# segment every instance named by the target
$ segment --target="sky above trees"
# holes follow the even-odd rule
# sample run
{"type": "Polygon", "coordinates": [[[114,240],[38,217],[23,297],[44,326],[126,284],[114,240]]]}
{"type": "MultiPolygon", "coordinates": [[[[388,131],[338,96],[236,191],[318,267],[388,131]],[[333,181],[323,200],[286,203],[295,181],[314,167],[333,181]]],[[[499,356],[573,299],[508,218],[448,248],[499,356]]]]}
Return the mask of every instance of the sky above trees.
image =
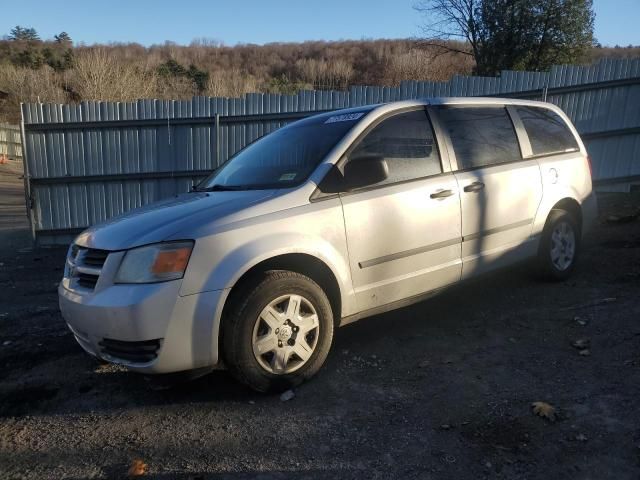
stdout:
{"type": "MultiPolygon", "coordinates": [[[[23,0],[4,4],[0,24],[0,35],[7,35],[16,24],[34,28],[43,39],[51,38],[62,31],[68,31],[74,41],[87,43],[134,42],[145,45],[158,44],[168,40],[187,45],[195,38],[208,38],[232,45],[239,43],[262,43],[313,40],[328,40],[374,38],[405,38],[419,36],[422,18],[412,7],[416,0],[328,0],[318,3],[295,0],[280,0],[272,2],[261,0],[243,0],[223,1],[189,0],[179,3],[167,0],[114,0],[98,2],[87,2],[83,0],[68,0],[63,5],[45,0],[23,0]]],[[[640,16],[640,0],[595,0],[595,38],[604,45],[640,45],[640,31],[637,27],[637,20],[640,16]]]]}

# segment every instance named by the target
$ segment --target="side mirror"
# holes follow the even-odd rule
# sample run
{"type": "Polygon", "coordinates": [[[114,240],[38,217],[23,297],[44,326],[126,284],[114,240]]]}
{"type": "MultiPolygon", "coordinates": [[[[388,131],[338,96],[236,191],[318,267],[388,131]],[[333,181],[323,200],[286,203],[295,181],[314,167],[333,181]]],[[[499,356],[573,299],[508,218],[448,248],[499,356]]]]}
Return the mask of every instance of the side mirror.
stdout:
{"type": "Polygon", "coordinates": [[[389,174],[388,166],[386,161],[383,157],[376,155],[364,155],[349,159],[344,169],[344,178],[346,189],[351,190],[376,184],[387,179],[389,174]]]}

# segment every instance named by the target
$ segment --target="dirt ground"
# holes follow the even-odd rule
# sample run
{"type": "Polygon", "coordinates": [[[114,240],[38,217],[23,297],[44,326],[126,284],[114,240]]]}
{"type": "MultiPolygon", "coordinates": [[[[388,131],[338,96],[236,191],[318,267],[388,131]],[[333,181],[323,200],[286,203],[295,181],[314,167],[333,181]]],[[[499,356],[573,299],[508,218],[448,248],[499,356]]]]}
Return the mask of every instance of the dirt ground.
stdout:
{"type": "Polygon", "coordinates": [[[74,342],[58,311],[56,288],[62,273],[65,248],[32,249],[18,230],[0,232],[0,478],[68,479],[95,478],[124,478],[133,459],[142,459],[147,465],[146,477],[160,479],[341,478],[502,479],[638,479],[640,470],[640,220],[605,222],[607,216],[640,207],[640,195],[609,195],[601,198],[603,214],[600,223],[587,241],[575,277],[563,283],[539,283],[523,269],[501,272],[453,289],[419,305],[365,320],[338,330],[332,354],[318,377],[297,389],[291,401],[250,392],[220,372],[158,392],[156,382],[113,366],[99,366],[74,342]],[[558,409],[555,423],[532,414],[531,403],[545,401],[558,409]],[[579,350],[571,343],[587,339],[579,350]]]}
{"type": "Polygon", "coordinates": [[[28,228],[28,220],[26,216],[24,189],[24,182],[22,178],[23,170],[22,162],[12,161],[8,163],[0,164],[0,247],[6,247],[9,243],[13,244],[18,243],[28,245],[28,235],[26,231],[28,228]]]}

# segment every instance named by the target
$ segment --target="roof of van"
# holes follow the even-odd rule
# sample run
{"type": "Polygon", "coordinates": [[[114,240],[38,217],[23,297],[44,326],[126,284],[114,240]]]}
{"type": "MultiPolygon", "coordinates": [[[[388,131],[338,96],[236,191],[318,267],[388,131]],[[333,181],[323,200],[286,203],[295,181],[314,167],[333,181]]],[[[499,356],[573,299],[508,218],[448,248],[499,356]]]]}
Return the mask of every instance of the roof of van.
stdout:
{"type": "Polygon", "coordinates": [[[296,122],[295,125],[301,125],[308,122],[313,123],[335,116],[364,113],[372,113],[375,115],[382,115],[406,108],[431,105],[435,106],[440,105],[504,105],[531,106],[546,108],[554,111],[566,120],[567,118],[563,111],[555,105],[550,103],[537,101],[510,98],[488,97],[433,97],[425,98],[411,99],[391,102],[365,105],[321,112],[308,112],[313,114],[312,115],[296,122]]]}
{"type": "Polygon", "coordinates": [[[526,105],[544,107],[555,107],[555,105],[545,102],[529,100],[509,98],[491,97],[428,97],[422,98],[404,100],[378,104],[373,106],[392,105],[396,107],[422,105],[446,105],[463,104],[476,105],[480,104],[485,105],[526,105]]]}
{"type": "Polygon", "coordinates": [[[363,112],[370,112],[374,110],[386,112],[409,107],[433,105],[511,105],[534,106],[546,108],[561,112],[560,108],[550,103],[537,101],[510,98],[488,97],[431,97],[427,98],[421,98],[358,106],[320,112],[308,118],[313,118],[317,119],[324,116],[332,116],[363,112]]]}
{"type": "Polygon", "coordinates": [[[432,98],[420,99],[420,101],[430,105],[459,104],[478,104],[517,105],[525,105],[547,107],[552,107],[555,105],[545,102],[511,98],[489,97],[436,97],[432,98]]]}
{"type": "Polygon", "coordinates": [[[376,110],[378,113],[389,112],[399,109],[404,108],[423,105],[506,105],[531,106],[540,107],[550,109],[564,117],[564,113],[560,108],[553,104],[546,102],[509,98],[489,97],[433,97],[429,98],[422,98],[397,101],[340,110],[338,111],[362,111],[366,109],[376,110]]]}

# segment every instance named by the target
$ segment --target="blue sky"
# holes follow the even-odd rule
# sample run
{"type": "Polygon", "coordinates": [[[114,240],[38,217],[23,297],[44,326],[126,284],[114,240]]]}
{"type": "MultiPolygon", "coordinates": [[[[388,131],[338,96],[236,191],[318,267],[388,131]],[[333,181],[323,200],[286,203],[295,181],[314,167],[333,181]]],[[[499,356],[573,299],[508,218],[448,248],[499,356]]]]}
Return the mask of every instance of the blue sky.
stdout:
{"type": "MultiPolygon", "coordinates": [[[[135,42],[147,45],[171,40],[186,45],[194,38],[203,37],[219,40],[228,45],[239,43],[261,43],[312,40],[328,40],[374,38],[403,38],[419,36],[421,16],[411,8],[415,0],[323,0],[314,2],[302,0],[180,0],[104,0],[100,1],[78,0],[18,0],[5,2],[0,19],[0,35],[6,35],[14,25],[33,26],[43,38],[49,38],[63,30],[68,32],[76,42],[95,43],[114,42],[135,42]]],[[[640,29],[637,24],[640,17],[640,0],[594,0],[596,15],[596,36],[603,45],[640,45],[640,29]]]]}

